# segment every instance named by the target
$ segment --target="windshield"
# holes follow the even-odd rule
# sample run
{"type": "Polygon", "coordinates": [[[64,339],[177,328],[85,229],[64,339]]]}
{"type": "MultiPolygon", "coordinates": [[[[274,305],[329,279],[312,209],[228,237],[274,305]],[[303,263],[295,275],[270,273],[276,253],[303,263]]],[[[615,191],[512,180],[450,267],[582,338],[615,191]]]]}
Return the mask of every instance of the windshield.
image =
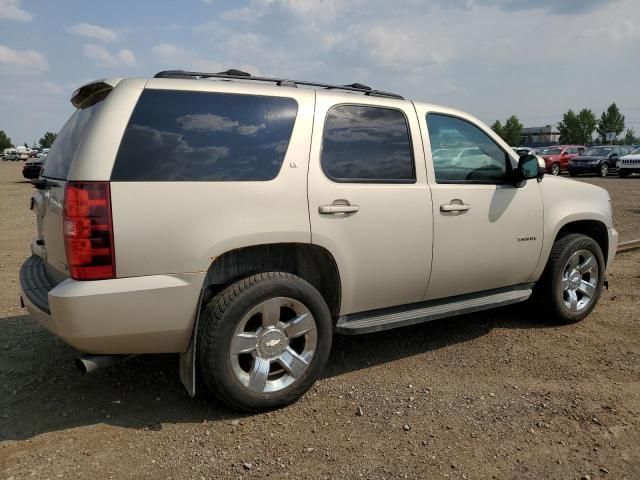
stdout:
{"type": "Polygon", "coordinates": [[[536,152],[540,155],[558,155],[560,154],[562,150],[561,148],[548,147],[544,148],[543,148],[536,152]]]}
{"type": "Polygon", "coordinates": [[[48,152],[46,166],[42,174],[43,177],[66,180],[73,158],[87,127],[103,103],[103,97],[96,102],[87,107],[76,110],[60,131],[56,139],[48,152]]]}
{"type": "Polygon", "coordinates": [[[611,152],[612,148],[608,147],[594,147],[588,149],[584,152],[583,156],[606,156],[611,152]]]}
{"type": "Polygon", "coordinates": [[[629,154],[634,155],[639,155],[640,153],[640,148],[638,148],[634,150],[629,154]]]}

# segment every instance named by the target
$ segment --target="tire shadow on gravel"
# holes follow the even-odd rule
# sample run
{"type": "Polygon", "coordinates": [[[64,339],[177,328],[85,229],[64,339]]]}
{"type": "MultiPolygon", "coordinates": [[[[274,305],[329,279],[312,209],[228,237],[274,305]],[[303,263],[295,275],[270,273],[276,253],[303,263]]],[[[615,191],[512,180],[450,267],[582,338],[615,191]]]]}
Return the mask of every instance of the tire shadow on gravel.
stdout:
{"type": "MultiPolygon", "coordinates": [[[[227,421],[245,416],[209,400],[201,392],[191,400],[179,380],[178,355],[143,355],[87,375],[80,374],[74,365],[77,352],[49,333],[27,315],[0,319],[0,336],[3,340],[0,350],[0,441],[28,439],[43,433],[83,426],[105,424],[127,428],[159,430],[165,424],[227,421]]],[[[450,345],[473,340],[487,334],[495,327],[525,329],[545,326],[535,315],[515,306],[416,325],[373,334],[354,336],[335,335],[332,353],[323,377],[327,378],[439,349],[450,345]]]]}

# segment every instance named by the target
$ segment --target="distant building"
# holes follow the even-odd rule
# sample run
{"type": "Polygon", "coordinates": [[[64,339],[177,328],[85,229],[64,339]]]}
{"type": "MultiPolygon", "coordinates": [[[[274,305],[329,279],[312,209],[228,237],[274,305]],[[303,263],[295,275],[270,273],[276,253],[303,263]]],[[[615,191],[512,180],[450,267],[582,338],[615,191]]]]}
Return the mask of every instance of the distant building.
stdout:
{"type": "Polygon", "coordinates": [[[556,126],[547,125],[543,127],[529,127],[523,128],[521,138],[521,145],[534,147],[537,146],[545,146],[559,143],[560,138],[560,134],[556,126]]]}

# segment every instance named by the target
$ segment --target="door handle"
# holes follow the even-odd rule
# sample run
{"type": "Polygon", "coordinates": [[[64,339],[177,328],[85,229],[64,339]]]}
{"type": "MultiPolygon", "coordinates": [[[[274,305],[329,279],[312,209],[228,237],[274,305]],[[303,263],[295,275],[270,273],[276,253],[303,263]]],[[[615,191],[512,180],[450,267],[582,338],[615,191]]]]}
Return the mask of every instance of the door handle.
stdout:
{"type": "Polygon", "coordinates": [[[318,210],[320,214],[338,214],[355,213],[359,211],[359,207],[357,205],[341,204],[333,204],[331,205],[327,205],[319,206],[318,210]]]}
{"type": "Polygon", "coordinates": [[[465,212],[469,210],[471,206],[467,204],[457,203],[453,203],[449,204],[444,204],[440,206],[440,211],[443,212],[465,212]]]}

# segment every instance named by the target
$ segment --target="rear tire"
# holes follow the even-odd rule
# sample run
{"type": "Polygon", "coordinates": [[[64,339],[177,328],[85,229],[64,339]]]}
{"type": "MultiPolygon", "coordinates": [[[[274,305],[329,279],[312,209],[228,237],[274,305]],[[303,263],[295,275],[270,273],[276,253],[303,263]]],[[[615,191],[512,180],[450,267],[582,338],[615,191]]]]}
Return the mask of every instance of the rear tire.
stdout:
{"type": "Polygon", "coordinates": [[[200,376],[207,389],[231,408],[247,411],[260,411],[286,406],[298,400],[313,384],[323,371],[331,350],[333,324],[329,310],[321,294],[306,281],[292,274],[280,272],[269,272],[254,275],[232,284],[208,302],[200,316],[197,347],[197,362],[200,376]]]}
{"type": "Polygon", "coordinates": [[[553,246],[546,266],[542,276],[534,288],[534,299],[550,321],[560,324],[569,324],[577,322],[585,318],[593,309],[599,299],[604,282],[605,268],[604,258],[600,247],[596,241],[586,235],[578,234],[569,234],[556,240],[553,246]]]}

